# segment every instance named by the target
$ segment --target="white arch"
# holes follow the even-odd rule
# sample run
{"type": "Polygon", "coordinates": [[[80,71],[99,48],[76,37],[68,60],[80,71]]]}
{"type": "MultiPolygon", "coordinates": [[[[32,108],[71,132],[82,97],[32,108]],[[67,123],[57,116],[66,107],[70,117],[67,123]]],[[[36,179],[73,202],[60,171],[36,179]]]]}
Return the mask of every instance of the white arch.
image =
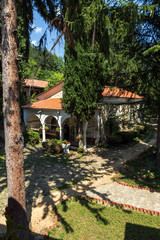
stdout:
{"type": "Polygon", "coordinates": [[[41,119],[40,119],[38,114],[32,113],[28,114],[27,116],[26,123],[31,116],[36,116],[40,121],[41,123],[41,119]]]}
{"type": "Polygon", "coordinates": [[[69,115],[65,116],[62,120],[62,126],[66,120],[70,118],[72,118],[76,120],[76,117],[72,117],[73,116],[69,115]]]}
{"type": "Polygon", "coordinates": [[[58,123],[58,117],[54,115],[48,114],[49,115],[45,115],[43,119],[44,124],[45,123],[47,118],[50,117],[55,118],[57,121],[58,123]]]}
{"type": "Polygon", "coordinates": [[[31,114],[29,115],[28,116],[26,122],[26,124],[30,126],[31,129],[38,131],[41,125],[41,122],[39,118],[36,114],[31,114]]]}

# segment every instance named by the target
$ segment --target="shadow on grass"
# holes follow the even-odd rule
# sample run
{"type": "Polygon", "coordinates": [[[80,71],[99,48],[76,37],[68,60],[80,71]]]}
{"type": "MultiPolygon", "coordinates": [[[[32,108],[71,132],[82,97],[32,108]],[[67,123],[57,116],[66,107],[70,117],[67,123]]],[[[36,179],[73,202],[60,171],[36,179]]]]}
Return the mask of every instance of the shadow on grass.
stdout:
{"type": "Polygon", "coordinates": [[[160,190],[160,170],[157,168],[156,163],[156,154],[155,147],[152,147],[145,152],[139,155],[140,156],[136,159],[126,163],[126,165],[125,169],[121,169],[120,171],[121,175],[118,178],[119,180],[128,184],[138,186],[144,188],[149,188],[153,189],[160,190]]]}
{"type": "Polygon", "coordinates": [[[125,236],[124,240],[159,240],[160,238],[160,229],[156,229],[151,227],[148,227],[140,225],[129,223],[127,223],[125,229],[125,236]]]}
{"type": "Polygon", "coordinates": [[[6,166],[4,154],[4,150],[1,149],[0,152],[0,193],[7,187],[6,172],[6,166]]]}
{"type": "Polygon", "coordinates": [[[101,212],[104,208],[105,207],[97,208],[99,209],[93,208],[91,207],[89,203],[90,202],[82,199],[79,200],[79,201],[81,205],[86,207],[90,212],[92,212],[97,220],[98,221],[104,222],[102,223],[105,225],[107,225],[109,223],[104,217],[103,218],[99,212],[101,212]]]}

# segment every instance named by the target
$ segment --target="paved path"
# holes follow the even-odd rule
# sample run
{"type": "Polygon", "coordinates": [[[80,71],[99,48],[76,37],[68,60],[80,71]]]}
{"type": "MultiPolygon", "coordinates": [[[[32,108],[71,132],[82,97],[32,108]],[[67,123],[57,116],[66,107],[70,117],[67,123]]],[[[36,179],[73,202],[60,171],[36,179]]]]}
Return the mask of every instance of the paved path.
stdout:
{"type": "MultiPolygon", "coordinates": [[[[101,186],[99,186],[86,192],[85,194],[90,197],[98,198],[111,201],[122,204],[127,204],[135,207],[142,208],[153,211],[159,211],[160,213],[160,193],[155,192],[151,192],[147,190],[144,190],[123,186],[115,182],[113,183],[105,184],[101,186]]],[[[128,160],[133,159],[139,155],[142,152],[150,147],[156,143],[156,133],[154,136],[148,143],[142,142],[125,150],[123,150],[119,163],[116,167],[120,167],[120,164],[124,162],[124,160],[128,160]]],[[[118,156],[118,151],[117,154],[118,156]]]]}
{"type": "Polygon", "coordinates": [[[95,198],[98,198],[111,201],[122,204],[127,204],[135,207],[142,208],[153,211],[159,211],[160,213],[160,193],[155,192],[151,192],[146,190],[137,189],[125,186],[123,186],[115,182],[113,183],[104,185],[88,191],[86,193],[87,196],[95,198]]]}

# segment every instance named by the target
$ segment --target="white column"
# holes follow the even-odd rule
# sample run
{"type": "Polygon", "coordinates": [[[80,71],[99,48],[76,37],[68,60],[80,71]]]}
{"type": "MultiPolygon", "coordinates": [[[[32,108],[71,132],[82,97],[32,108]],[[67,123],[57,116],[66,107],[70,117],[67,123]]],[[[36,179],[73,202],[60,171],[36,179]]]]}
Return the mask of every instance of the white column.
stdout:
{"type": "Polygon", "coordinates": [[[45,127],[45,123],[43,123],[42,126],[42,141],[45,142],[46,140],[46,134],[45,127]]]}
{"type": "Polygon", "coordinates": [[[85,151],[87,148],[86,134],[87,131],[88,121],[84,122],[83,123],[83,144],[84,146],[83,147],[85,151]]]}
{"type": "Polygon", "coordinates": [[[58,121],[59,126],[60,130],[59,135],[60,133],[60,140],[62,141],[63,140],[62,127],[62,116],[59,116],[58,121]]]}
{"type": "Polygon", "coordinates": [[[97,118],[97,124],[98,128],[97,135],[96,144],[100,143],[99,142],[100,136],[100,118],[99,113],[98,111],[97,118]]]}

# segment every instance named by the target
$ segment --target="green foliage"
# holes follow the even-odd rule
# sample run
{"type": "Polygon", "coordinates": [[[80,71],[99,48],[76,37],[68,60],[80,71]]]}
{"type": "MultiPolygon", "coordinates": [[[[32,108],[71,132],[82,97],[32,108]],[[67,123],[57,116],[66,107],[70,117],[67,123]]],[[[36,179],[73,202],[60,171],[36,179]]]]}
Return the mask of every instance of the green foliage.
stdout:
{"type": "Polygon", "coordinates": [[[144,55],[152,53],[156,53],[160,51],[160,40],[159,40],[157,45],[155,45],[152,47],[148,49],[144,52],[144,55]]]}
{"type": "Polygon", "coordinates": [[[50,77],[49,75],[47,79],[46,77],[46,81],[50,82],[49,83],[47,87],[44,89],[46,90],[50,89],[53,85],[54,86],[60,82],[64,80],[64,76],[63,73],[55,72],[51,71],[50,73],[50,77]]]}
{"type": "Polygon", "coordinates": [[[121,170],[121,175],[118,177],[120,181],[122,181],[128,184],[129,184],[142,187],[150,188],[160,190],[160,172],[156,165],[156,150],[155,146],[140,154],[138,158],[133,160],[126,163],[125,170],[124,168],[122,172],[121,170]]]}
{"type": "Polygon", "coordinates": [[[62,145],[62,141],[61,141],[57,139],[53,139],[49,140],[47,142],[43,142],[42,145],[46,152],[47,151],[49,153],[57,154],[63,152],[62,145]]]}
{"type": "MultiPolygon", "coordinates": [[[[126,145],[130,143],[137,143],[141,141],[143,139],[148,136],[150,132],[150,128],[146,125],[138,125],[137,127],[132,130],[128,131],[112,131],[112,133],[107,139],[107,143],[111,146],[117,146],[121,144],[126,144],[126,145]]],[[[116,130],[116,128],[114,129],[116,130]]]]}
{"type": "Polygon", "coordinates": [[[54,144],[55,143],[59,143],[63,142],[58,139],[52,138],[54,139],[49,140],[52,141],[50,142],[54,144]]]}
{"type": "Polygon", "coordinates": [[[78,154],[79,153],[83,153],[84,151],[84,149],[80,147],[77,149],[78,154]]]}
{"type": "Polygon", "coordinates": [[[43,49],[39,50],[39,48],[32,46],[30,46],[29,58],[27,63],[25,62],[23,62],[22,67],[23,65],[23,70],[22,74],[23,78],[36,78],[40,80],[43,80],[51,82],[51,84],[56,84],[61,81],[62,81],[63,75],[64,66],[64,62],[62,58],[57,56],[54,53],[53,55],[46,50],[43,49]],[[47,54],[47,58],[46,56],[47,54]]]}
{"type": "Polygon", "coordinates": [[[53,226],[53,227],[49,232],[49,239],[68,239],[73,240],[78,239],[107,240],[124,240],[124,238],[128,240],[143,239],[148,240],[152,239],[157,240],[159,239],[159,229],[160,219],[157,215],[157,217],[132,211],[131,210],[119,209],[115,207],[111,207],[102,205],[89,200],[81,199],[76,200],[66,201],[60,205],[56,206],[57,215],[59,216],[58,221],[57,227],[53,226]]]}
{"type": "Polygon", "coordinates": [[[63,90],[64,90],[63,101],[63,106],[65,111],[77,117],[80,121],[84,121],[88,120],[92,116],[100,101],[102,97],[101,93],[102,93],[104,86],[104,82],[107,66],[106,68],[107,62],[105,59],[105,57],[108,52],[108,41],[106,24],[105,17],[106,9],[104,6],[104,0],[84,1],[78,0],[80,1],[68,1],[65,14],[65,19],[73,23],[73,36],[75,44],[71,46],[70,42],[66,41],[65,62],[65,71],[64,78],[65,78],[63,90]]]}
{"type": "Polygon", "coordinates": [[[33,146],[39,143],[40,137],[39,133],[32,130],[27,130],[25,136],[25,142],[33,146]]]}
{"type": "Polygon", "coordinates": [[[103,84],[104,80],[104,59],[102,54],[87,53],[78,45],[75,50],[77,51],[77,56],[71,55],[73,54],[66,53],[65,70],[65,79],[63,88],[64,92],[63,99],[63,106],[66,112],[78,117],[82,121],[88,120],[92,116],[100,101],[102,97],[102,93],[104,86],[103,84]]]}

